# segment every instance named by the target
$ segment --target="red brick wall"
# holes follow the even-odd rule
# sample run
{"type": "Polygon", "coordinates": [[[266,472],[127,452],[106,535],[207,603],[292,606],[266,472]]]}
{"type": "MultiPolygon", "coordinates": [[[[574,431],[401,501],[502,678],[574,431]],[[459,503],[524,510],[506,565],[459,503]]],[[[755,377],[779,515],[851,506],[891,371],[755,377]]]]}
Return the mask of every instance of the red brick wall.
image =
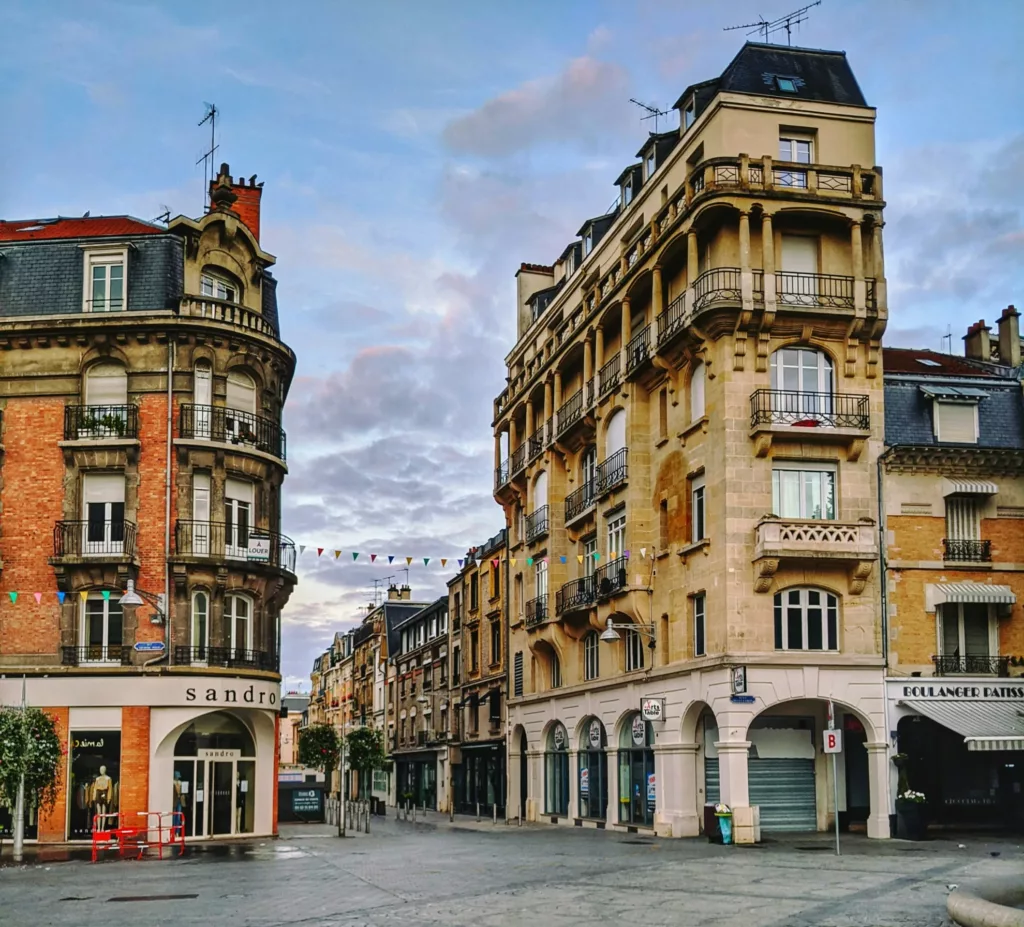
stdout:
{"type": "MultiPolygon", "coordinates": [[[[138,490],[137,547],[140,563],[138,584],[140,588],[156,593],[164,590],[166,584],[165,567],[166,463],[167,403],[165,394],[154,393],[139,397],[139,418],[141,449],[138,466],[139,480],[138,490]]],[[[164,632],[160,626],[152,624],[149,620],[152,610],[148,605],[138,609],[137,640],[162,640],[164,632]]],[[[171,486],[175,484],[176,457],[172,454],[171,486]]],[[[173,508],[171,529],[173,533],[174,512],[173,508]]]]}
{"type": "Polygon", "coordinates": [[[64,758],[57,787],[56,799],[52,807],[41,809],[39,824],[39,842],[61,842],[65,840],[67,816],[67,788],[68,764],[70,760],[69,729],[69,708],[44,708],[43,710],[55,721],[58,735],[64,750],[64,758]]]}
{"type": "Polygon", "coordinates": [[[119,809],[126,822],[142,821],[137,816],[137,812],[150,810],[149,805],[150,708],[146,706],[123,706],[122,719],[119,809]]]}
{"type": "Polygon", "coordinates": [[[54,523],[62,518],[64,463],[58,443],[63,439],[64,401],[53,397],[10,400],[4,412],[4,441],[6,456],[4,463],[0,547],[4,563],[2,576],[3,600],[0,604],[0,652],[28,654],[56,654],[60,643],[59,626],[60,611],[54,572],[48,561],[53,552],[52,534],[54,523]],[[17,602],[13,605],[7,595],[8,590],[19,592],[17,602]],[[36,604],[34,592],[42,593],[41,602],[36,604]]]}

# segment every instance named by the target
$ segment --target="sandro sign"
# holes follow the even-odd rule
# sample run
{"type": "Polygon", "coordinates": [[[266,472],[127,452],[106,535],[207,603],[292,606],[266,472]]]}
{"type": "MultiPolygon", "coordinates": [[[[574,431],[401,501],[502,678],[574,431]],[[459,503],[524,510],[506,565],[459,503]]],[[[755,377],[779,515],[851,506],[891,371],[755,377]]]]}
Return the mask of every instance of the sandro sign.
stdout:
{"type": "Polygon", "coordinates": [[[237,688],[233,686],[215,687],[190,687],[185,690],[185,701],[191,703],[216,704],[220,705],[237,704],[270,707],[276,706],[278,699],[276,693],[256,690],[252,684],[247,687],[237,688]]]}

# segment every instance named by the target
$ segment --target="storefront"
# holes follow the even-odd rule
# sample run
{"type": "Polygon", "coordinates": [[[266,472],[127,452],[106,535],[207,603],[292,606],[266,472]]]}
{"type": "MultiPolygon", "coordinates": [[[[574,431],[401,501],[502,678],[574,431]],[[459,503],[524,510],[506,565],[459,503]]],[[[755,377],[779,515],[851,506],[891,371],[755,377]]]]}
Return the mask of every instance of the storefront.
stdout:
{"type": "Polygon", "coordinates": [[[400,754],[394,757],[395,766],[397,802],[401,805],[409,802],[417,807],[437,810],[438,756],[436,750],[417,754],[400,754]]]}
{"type": "MultiPolygon", "coordinates": [[[[111,824],[119,815],[137,825],[148,813],[151,826],[156,826],[156,812],[180,812],[188,839],[249,835],[271,835],[276,831],[276,758],[279,684],[266,680],[246,680],[233,677],[174,677],[132,678],[130,686],[98,676],[58,679],[41,677],[27,679],[27,703],[43,708],[56,720],[59,736],[68,746],[62,786],[52,807],[28,810],[26,838],[44,842],[89,841],[97,818],[111,824]]],[[[20,699],[20,681],[0,680],[0,703],[20,699]]],[[[10,813],[0,812],[0,827],[10,828],[10,813]]]]}
{"type": "Polygon", "coordinates": [[[892,793],[895,800],[901,788],[925,793],[928,823],[936,826],[961,829],[995,828],[1024,831],[1024,679],[997,679],[993,677],[938,677],[927,679],[890,679],[887,683],[891,721],[895,734],[897,754],[892,793]]]}
{"type": "Polygon", "coordinates": [[[454,783],[456,810],[462,813],[475,814],[478,808],[482,815],[492,816],[495,810],[499,818],[504,818],[506,794],[505,744],[503,740],[468,746],[464,744],[461,749],[461,764],[454,766],[454,783]]]}
{"type": "Polygon", "coordinates": [[[564,725],[557,721],[551,728],[548,733],[544,762],[545,772],[545,814],[559,816],[569,815],[569,738],[564,725]]]}
{"type": "Polygon", "coordinates": [[[607,738],[604,726],[598,718],[591,718],[584,722],[580,739],[580,751],[578,757],[578,770],[579,818],[604,821],[607,812],[608,800],[607,749],[607,738]]]}
{"type": "Polygon", "coordinates": [[[656,804],[656,780],[654,762],[654,732],[650,722],[645,722],[638,711],[621,726],[618,755],[619,821],[624,824],[652,827],[656,804]]]}

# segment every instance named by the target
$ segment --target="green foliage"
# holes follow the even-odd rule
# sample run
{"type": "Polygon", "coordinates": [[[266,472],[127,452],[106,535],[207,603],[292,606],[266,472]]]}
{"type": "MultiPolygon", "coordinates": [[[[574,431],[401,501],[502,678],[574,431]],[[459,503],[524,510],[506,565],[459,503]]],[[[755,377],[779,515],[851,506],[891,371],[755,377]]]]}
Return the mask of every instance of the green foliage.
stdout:
{"type": "Polygon", "coordinates": [[[348,763],[350,768],[366,772],[374,770],[385,770],[390,768],[390,762],[387,757],[384,745],[384,736],[382,730],[365,727],[360,727],[349,733],[346,739],[346,745],[348,752],[348,763]]]}
{"type": "Polygon", "coordinates": [[[320,770],[329,775],[331,771],[338,768],[340,755],[340,739],[333,726],[321,723],[312,725],[299,731],[298,754],[299,763],[309,768],[320,770]]]}
{"type": "Polygon", "coordinates": [[[40,807],[51,807],[55,801],[64,751],[53,720],[37,707],[24,709],[5,707],[0,709],[0,804],[14,809],[20,779],[24,773],[26,801],[36,798],[40,807]]]}

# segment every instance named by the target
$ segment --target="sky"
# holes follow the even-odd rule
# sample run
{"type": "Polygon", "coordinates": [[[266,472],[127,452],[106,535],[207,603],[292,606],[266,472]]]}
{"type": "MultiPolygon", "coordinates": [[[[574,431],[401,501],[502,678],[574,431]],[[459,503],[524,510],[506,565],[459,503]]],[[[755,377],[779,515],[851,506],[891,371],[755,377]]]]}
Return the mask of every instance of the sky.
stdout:
{"type": "MultiPolygon", "coordinates": [[[[616,196],[612,183],[651,129],[630,96],[668,109],[688,84],[721,74],[746,37],[724,27],[787,14],[800,0],[735,0],[726,6],[691,0],[459,2],[449,0],[143,2],[0,0],[0,219],[61,215],[200,215],[204,201],[202,167],[194,164],[210,144],[203,103],[219,108],[217,161],[264,181],[261,244],[275,256],[282,334],[299,359],[285,415],[289,452],[282,530],[308,549],[298,562],[299,584],[283,615],[283,672],[286,687],[307,685],[312,662],[335,634],[359,621],[378,578],[405,581],[405,556],[416,557],[407,575],[416,601],[442,595],[456,559],[503,527],[503,514],[492,498],[492,402],[504,385],[504,358],[515,339],[514,274],[521,261],[552,263],[587,217],[603,212],[616,196]]],[[[876,158],[885,171],[885,241],[890,313],[887,344],[939,349],[948,326],[956,353],[968,324],[1024,302],[1024,68],[1018,59],[1024,4],[989,0],[983,4],[937,0],[824,0],[794,32],[794,45],[845,50],[866,98],[878,110],[876,158]]]]}

